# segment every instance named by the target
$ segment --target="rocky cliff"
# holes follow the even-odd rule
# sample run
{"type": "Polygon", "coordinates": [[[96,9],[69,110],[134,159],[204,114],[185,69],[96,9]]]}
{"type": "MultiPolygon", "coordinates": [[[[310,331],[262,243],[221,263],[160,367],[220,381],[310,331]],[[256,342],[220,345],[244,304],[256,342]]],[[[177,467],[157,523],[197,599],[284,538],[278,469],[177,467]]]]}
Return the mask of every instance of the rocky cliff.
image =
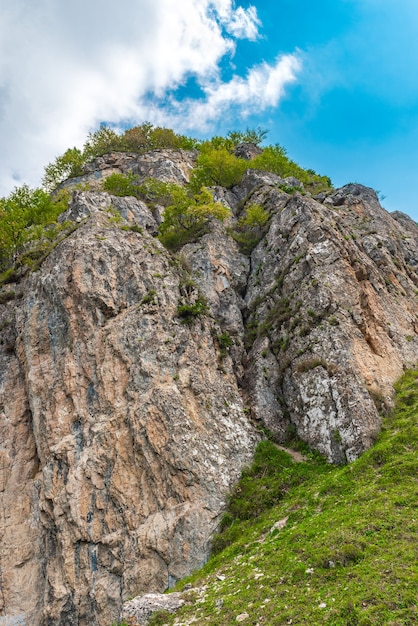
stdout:
{"type": "Polygon", "coordinates": [[[145,591],[162,591],[205,561],[227,494],[252,456],[262,425],[282,444],[298,436],[337,464],[353,460],[374,442],[380,426],[379,411],[391,405],[392,384],[402,371],[418,362],[418,226],[403,213],[387,214],[371,189],[352,184],[314,198],[273,174],[249,170],[233,189],[214,188],[214,196],[233,211],[228,224],[214,221],[208,233],[173,256],[155,239],[162,210],[131,197],[116,197],[100,191],[102,179],[114,171],[186,184],[196,156],[193,152],[161,150],[143,156],[112,154],[93,163],[83,177],[66,185],[85,183],[87,191],[74,191],[64,218],[78,227],[54,248],[38,270],[0,291],[0,491],[1,503],[0,624],[67,626],[107,626],[118,619],[123,601],[145,591]],[[243,254],[230,232],[247,207],[256,202],[270,214],[252,254],[243,254]]]}

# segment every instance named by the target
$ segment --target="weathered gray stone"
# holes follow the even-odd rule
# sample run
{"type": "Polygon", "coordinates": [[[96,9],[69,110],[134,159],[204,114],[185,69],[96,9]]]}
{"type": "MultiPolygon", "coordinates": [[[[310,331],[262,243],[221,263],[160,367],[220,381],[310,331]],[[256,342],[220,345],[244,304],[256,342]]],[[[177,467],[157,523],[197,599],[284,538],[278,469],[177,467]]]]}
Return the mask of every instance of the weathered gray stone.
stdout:
{"type": "Polygon", "coordinates": [[[86,187],[91,190],[101,191],[105,179],[112,174],[117,173],[137,175],[139,181],[152,177],[163,181],[184,184],[189,182],[190,174],[195,162],[197,155],[196,151],[158,149],[143,155],[121,152],[113,152],[97,158],[84,166],[85,174],[69,179],[61,184],[60,188],[80,189],[86,187]]]}
{"type": "Polygon", "coordinates": [[[164,610],[173,613],[185,603],[181,593],[157,594],[152,593],[139,596],[130,601],[126,602],[123,607],[122,617],[125,619],[132,617],[142,626],[146,626],[151,616],[158,611],[164,610]]]}
{"type": "Polygon", "coordinates": [[[322,205],[312,199],[297,194],[288,198],[283,208],[273,215],[269,231],[252,254],[252,267],[246,295],[250,323],[257,327],[257,335],[250,353],[247,379],[256,417],[261,420],[284,442],[292,428],[312,446],[336,463],[351,460],[372,444],[381,426],[375,403],[390,405],[392,384],[404,368],[415,365],[417,352],[417,276],[413,260],[418,258],[416,229],[404,219],[400,225],[380,207],[374,191],[357,185],[348,185],[330,196],[330,205],[322,205]]]}
{"type": "Polygon", "coordinates": [[[182,275],[159,242],[147,234],[124,230],[107,211],[106,194],[94,194],[77,196],[90,214],[84,223],[49,255],[40,272],[32,274],[25,285],[25,295],[15,310],[16,356],[8,355],[2,378],[3,479],[5,500],[13,511],[11,527],[5,518],[6,530],[2,532],[3,594],[8,613],[24,612],[31,626],[47,623],[107,626],[118,618],[122,600],[148,590],[163,590],[206,561],[212,533],[216,529],[226,496],[252,454],[257,437],[248,421],[231,364],[219,369],[219,347],[212,333],[213,322],[208,316],[189,326],[181,324],[176,313],[182,298],[182,275]],[[24,601],[17,591],[25,585],[22,575],[31,577],[24,601]],[[26,532],[29,539],[19,542],[26,532]]]}
{"type": "Polygon", "coordinates": [[[259,147],[253,143],[244,142],[240,144],[235,148],[234,153],[236,157],[242,158],[246,160],[251,160],[263,152],[263,150],[259,147]]]}
{"type": "Polygon", "coordinates": [[[266,185],[269,186],[284,184],[284,179],[273,173],[254,169],[250,169],[245,172],[241,182],[238,185],[234,186],[232,190],[235,196],[241,201],[245,199],[249,199],[250,194],[261,187],[266,185]]]}

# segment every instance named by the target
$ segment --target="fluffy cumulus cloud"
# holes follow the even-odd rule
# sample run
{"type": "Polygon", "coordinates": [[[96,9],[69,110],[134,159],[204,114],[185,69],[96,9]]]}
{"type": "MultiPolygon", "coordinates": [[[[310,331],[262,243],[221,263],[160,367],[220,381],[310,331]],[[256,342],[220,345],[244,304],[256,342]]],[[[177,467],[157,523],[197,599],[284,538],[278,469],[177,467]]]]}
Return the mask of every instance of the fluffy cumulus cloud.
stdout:
{"type": "Polygon", "coordinates": [[[286,84],[294,80],[298,69],[298,60],[293,56],[279,57],[273,65],[264,64],[247,69],[245,77],[236,75],[224,83],[221,79],[221,64],[228,57],[232,59],[240,39],[258,40],[260,24],[255,7],[244,8],[229,0],[123,0],[116,4],[110,0],[74,0],[70,3],[59,0],[0,0],[0,130],[2,141],[0,156],[0,195],[8,193],[12,187],[23,182],[38,183],[44,165],[68,147],[82,144],[88,132],[102,121],[118,123],[128,120],[139,123],[145,120],[173,125],[177,128],[203,129],[219,115],[238,107],[242,113],[277,105],[286,84]],[[201,87],[201,97],[178,102],[175,90],[191,78],[201,87]]]}
{"type": "Polygon", "coordinates": [[[201,128],[203,123],[214,120],[225,113],[229,109],[239,108],[243,116],[245,116],[270,106],[275,106],[283,95],[285,86],[296,79],[297,73],[300,69],[300,62],[298,58],[292,55],[285,55],[278,58],[272,66],[266,63],[251,68],[245,78],[234,76],[229,82],[209,82],[202,86],[206,97],[200,101],[188,99],[180,103],[175,104],[176,108],[187,112],[186,118],[190,128],[201,128]]]}

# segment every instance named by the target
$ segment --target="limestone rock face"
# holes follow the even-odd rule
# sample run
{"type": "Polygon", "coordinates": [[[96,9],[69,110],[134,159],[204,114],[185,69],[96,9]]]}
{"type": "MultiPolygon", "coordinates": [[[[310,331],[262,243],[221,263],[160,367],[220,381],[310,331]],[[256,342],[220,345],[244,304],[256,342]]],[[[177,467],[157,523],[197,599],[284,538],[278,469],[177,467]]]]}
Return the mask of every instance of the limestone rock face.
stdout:
{"type": "Polygon", "coordinates": [[[46,259],[41,271],[33,274],[25,285],[25,294],[15,310],[15,354],[4,354],[5,365],[2,369],[2,480],[6,533],[2,532],[3,599],[8,615],[25,615],[25,624],[93,624],[108,625],[118,618],[122,601],[147,590],[163,590],[207,560],[210,537],[218,523],[225,496],[239,476],[242,467],[250,461],[257,438],[244,413],[230,358],[221,361],[215,339],[217,323],[208,316],[190,326],[182,324],[176,314],[179,302],[194,297],[193,288],[182,286],[183,269],[176,267],[165,249],[151,235],[124,230],[112,222],[104,195],[82,193],[70,211],[90,214],[87,220],[46,259]],[[24,600],[18,592],[25,586],[24,600]]]}
{"type": "Polygon", "coordinates": [[[66,180],[61,186],[65,188],[74,188],[86,186],[90,189],[100,191],[105,178],[115,173],[125,174],[130,173],[137,175],[138,179],[153,178],[167,182],[172,182],[180,184],[189,183],[190,174],[195,162],[197,154],[195,151],[158,149],[140,156],[135,153],[113,152],[97,158],[85,166],[85,174],[66,180]]]}
{"type": "Polygon", "coordinates": [[[356,184],[313,198],[298,184],[265,172],[248,171],[241,184],[229,190],[214,188],[214,195],[234,211],[229,224],[214,223],[206,235],[172,256],[155,237],[158,225],[148,205],[134,198],[112,197],[100,190],[99,182],[111,171],[128,171],[186,184],[194,163],[195,153],[164,150],[141,156],[115,153],[97,160],[81,182],[90,184],[92,191],[75,190],[62,220],[71,220],[77,228],[52,251],[38,270],[17,283],[0,288],[0,477],[1,517],[0,622],[37,626],[108,626],[120,618],[123,602],[139,594],[163,591],[206,561],[227,495],[251,457],[259,437],[257,424],[265,425],[283,445],[299,436],[336,464],[352,460],[373,443],[381,425],[378,410],[390,406],[392,385],[404,369],[418,362],[418,225],[401,213],[389,214],[382,209],[373,191],[356,184]],[[243,254],[231,234],[246,207],[257,202],[271,215],[252,254],[243,254]],[[204,315],[181,318],[179,305],[191,308],[204,295],[209,307],[204,315]],[[303,190],[288,194],[290,187],[303,190]]]}
{"type": "MultiPolygon", "coordinates": [[[[251,259],[252,269],[246,294],[247,316],[247,341],[250,352],[247,379],[255,413],[283,442],[292,431],[335,462],[351,461],[372,444],[380,428],[380,420],[376,408],[390,407],[392,385],[406,367],[412,367],[418,360],[418,310],[416,261],[418,257],[418,227],[409,219],[395,219],[381,208],[373,191],[359,185],[348,185],[325,198],[323,204],[300,194],[278,198],[268,233],[253,252],[251,259]]],[[[256,191],[268,198],[269,192],[266,188],[256,191]]]]}

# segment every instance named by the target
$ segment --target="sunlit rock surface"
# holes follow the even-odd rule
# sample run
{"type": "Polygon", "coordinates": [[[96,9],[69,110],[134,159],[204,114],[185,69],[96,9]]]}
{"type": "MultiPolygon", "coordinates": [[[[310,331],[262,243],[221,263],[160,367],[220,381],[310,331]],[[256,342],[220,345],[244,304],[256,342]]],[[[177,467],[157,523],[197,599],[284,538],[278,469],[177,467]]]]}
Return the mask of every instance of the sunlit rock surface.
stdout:
{"type": "Polygon", "coordinates": [[[158,226],[150,207],[135,198],[116,198],[99,191],[98,180],[111,171],[131,171],[143,178],[153,176],[185,185],[194,162],[194,153],[164,150],[139,157],[114,154],[97,161],[81,182],[94,185],[94,191],[75,190],[64,217],[79,227],[52,251],[40,268],[12,287],[16,296],[0,299],[0,430],[1,564],[0,623],[36,626],[107,626],[119,619],[123,602],[141,593],[162,591],[205,562],[227,495],[250,460],[259,437],[258,424],[268,428],[280,444],[298,436],[335,463],[351,461],[372,444],[381,427],[378,410],[390,406],[392,385],[405,368],[417,363],[418,329],[418,226],[405,215],[383,211],[373,190],[354,184],[316,198],[298,192],[289,194],[279,176],[249,172],[238,187],[214,192],[235,212],[228,225],[216,223],[198,242],[188,244],[174,257],[155,238],[158,226]],[[250,256],[243,255],[229,231],[249,203],[259,203],[271,213],[268,228],[250,256]],[[178,315],[178,305],[195,302],[201,292],[208,302],[208,312],[184,324],[178,315]]]}

